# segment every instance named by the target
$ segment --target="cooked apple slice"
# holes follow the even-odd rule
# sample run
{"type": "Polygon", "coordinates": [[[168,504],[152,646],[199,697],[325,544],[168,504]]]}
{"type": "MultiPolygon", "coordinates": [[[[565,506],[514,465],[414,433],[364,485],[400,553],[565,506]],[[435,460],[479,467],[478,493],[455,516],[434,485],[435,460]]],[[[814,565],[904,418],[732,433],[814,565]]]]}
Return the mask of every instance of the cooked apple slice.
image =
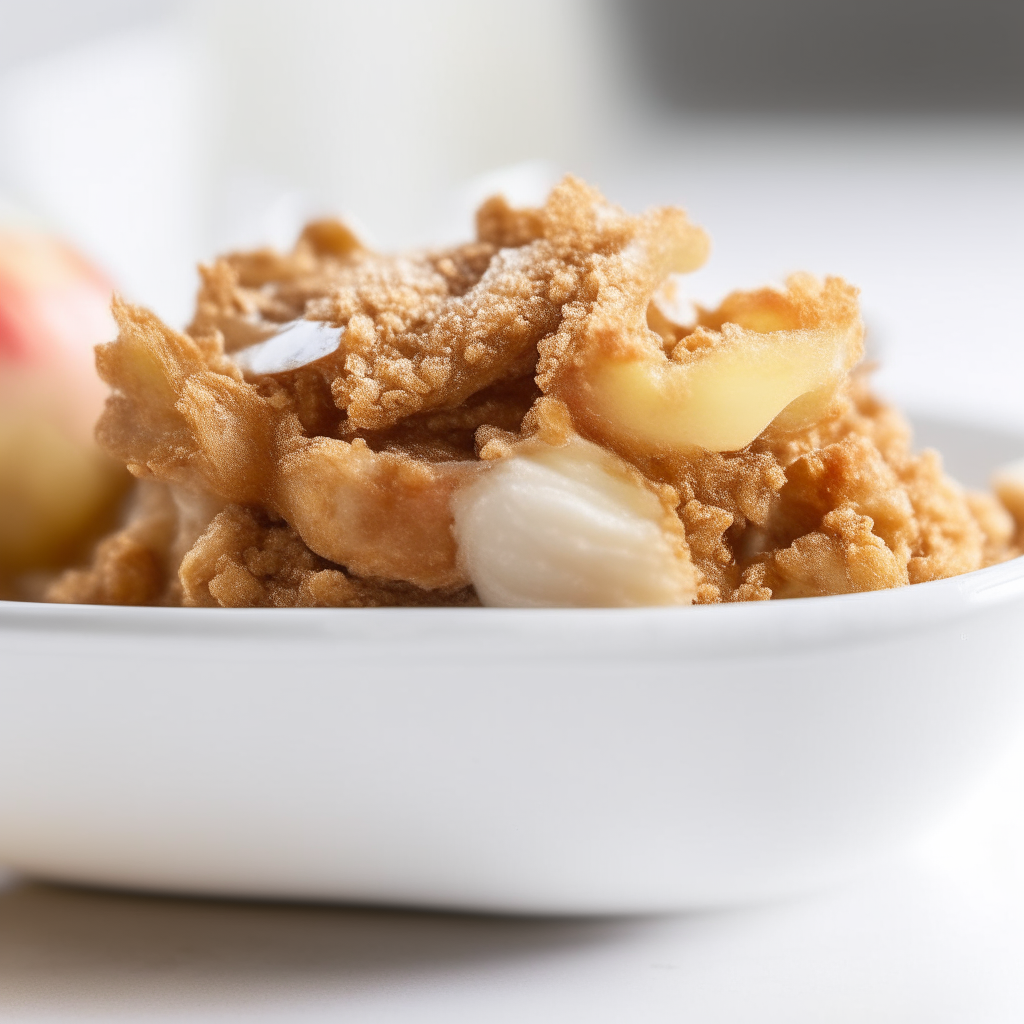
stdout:
{"type": "Polygon", "coordinates": [[[624,443],[654,452],[697,446],[717,452],[743,449],[774,421],[787,430],[819,417],[827,408],[848,371],[861,357],[863,332],[854,289],[834,277],[821,284],[807,275],[792,276],[785,291],[771,289],[731,295],[718,310],[703,316],[697,326],[666,357],[659,336],[639,330],[625,342],[594,346],[584,357],[583,385],[576,403],[582,398],[585,416],[624,443]]]}

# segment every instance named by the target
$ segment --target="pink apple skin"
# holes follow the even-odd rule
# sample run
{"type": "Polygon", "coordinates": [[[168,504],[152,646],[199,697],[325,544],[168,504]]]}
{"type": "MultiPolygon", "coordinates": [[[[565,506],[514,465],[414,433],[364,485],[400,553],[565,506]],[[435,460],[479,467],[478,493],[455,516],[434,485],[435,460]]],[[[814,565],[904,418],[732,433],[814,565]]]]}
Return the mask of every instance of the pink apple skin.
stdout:
{"type": "Polygon", "coordinates": [[[0,229],[0,576],[59,563],[79,546],[119,492],[121,478],[95,446],[91,431],[104,401],[105,387],[95,373],[93,346],[113,337],[116,329],[109,311],[111,285],[99,272],[63,243],[38,233],[0,229]]]}
{"type": "Polygon", "coordinates": [[[94,345],[112,338],[116,330],[110,311],[111,284],[94,268],[65,244],[40,234],[0,230],[0,397],[6,410],[9,402],[33,408],[41,401],[58,411],[62,421],[85,429],[88,437],[102,406],[105,390],[94,369],[94,345]],[[32,396],[19,394],[26,385],[32,396]]]}

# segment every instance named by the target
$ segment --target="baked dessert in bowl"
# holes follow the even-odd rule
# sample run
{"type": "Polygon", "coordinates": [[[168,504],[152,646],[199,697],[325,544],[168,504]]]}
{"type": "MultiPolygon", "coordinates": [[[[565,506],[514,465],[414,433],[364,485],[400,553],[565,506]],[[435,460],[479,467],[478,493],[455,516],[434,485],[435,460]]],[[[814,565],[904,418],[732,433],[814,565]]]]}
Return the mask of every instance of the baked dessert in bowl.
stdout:
{"type": "Polygon", "coordinates": [[[310,223],[289,255],[266,250],[230,255],[205,268],[195,318],[182,334],[143,309],[116,303],[119,337],[98,349],[98,372],[112,389],[97,437],[141,482],[129,521],[100,545],[90,567],[64,575],[48,592],[52,601],[233,607],[447,605],[551,607],[683,605],[849,593],[925,582],[993,564],[1021,553],[1019,501],[965,491],[946,475],[935,452],[914,453],[904,419],[869,393],[856,289],[839,279],[794,275],[783,287],[731,293],[719,306],[679,323],[669,315],[670,290],[708,255],[708,237],[675,207],[631,217],[578,180],[566,178],[539,209],[513,210],[498,196],[479,209],[476,240],[447,249],[384,256],[367,250],[337,221],[310,223]]]}
{"type": "MultiPolygon", "coordinates": [[[[367,251],[336,221],[309,225],[292,254],[235,254],[206,269],[194,324],[178,333],[141,309],[118,304],[119,339],[99,349],[99,370],[113,390],[98,435],[140,480],[127,520],[81,565],[51,581],[48,604],[4,604],[0,632],[6,674],[0,686],[0,862],[45,878],[184,893],[352,901],[528,913],[628,913],[715,906],[781,895],[840,879],[907,842],[954,801],[1016,732],[1021,715],[1019,616],[1024,598],[1017,474],[1004,472],[996,496],[966,491],[946,474],[936,453],[915,454],[906,422],[868,392],[855,290],[841,281],[797,276],[784,287],[732,294],[719,308],[676,320],[664,280],[702,261],[708,241],[678,210],[629,217],[571,178],[538,210],[515,211],[496,199],[480,210],[478,240],[457,249],[386,258],[367,251]]],[[[961,429],[970,465],[996,468],[991,441],[961,429]]]]}

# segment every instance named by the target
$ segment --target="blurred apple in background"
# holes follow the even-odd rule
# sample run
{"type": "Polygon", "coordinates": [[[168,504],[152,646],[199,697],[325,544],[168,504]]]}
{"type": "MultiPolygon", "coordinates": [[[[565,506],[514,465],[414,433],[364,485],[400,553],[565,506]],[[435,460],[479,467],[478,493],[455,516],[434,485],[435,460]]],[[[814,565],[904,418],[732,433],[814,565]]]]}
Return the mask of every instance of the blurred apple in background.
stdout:
{"type": "Polygon", "coordinates": [[[75,556],[106,522],[124,486],[124,474],[94,444],[92,432],[107,390],[94,371],[94,344],[111,339],[116,331],[109,309],[112,286],[102,274],[68,246],[31,226],[0,223],[0,578],[35,569],[52,568],[75,556]]]}

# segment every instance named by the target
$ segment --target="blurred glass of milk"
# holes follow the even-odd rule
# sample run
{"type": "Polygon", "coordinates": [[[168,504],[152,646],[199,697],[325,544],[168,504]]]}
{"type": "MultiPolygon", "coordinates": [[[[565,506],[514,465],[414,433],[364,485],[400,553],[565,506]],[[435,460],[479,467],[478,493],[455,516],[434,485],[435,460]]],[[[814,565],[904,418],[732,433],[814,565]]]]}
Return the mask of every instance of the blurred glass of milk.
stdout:
{"type": "MultiPolygon", "coordinates": [[[[375,243],[384,247],[428,241],[449,191],[471,177],[506,164],[539,159],[586,173],[615,89],[609,77],[606,6],[602,0],[517,0],[513,3],[468,0],[196,0],[189,17],[209,61],[208,153],[212,203],[237,217],[276,191],[283,220],[301,206],[340,211],[375,243]]],[[[208,211],[216,224],[218,209],[208,211]]]]}

